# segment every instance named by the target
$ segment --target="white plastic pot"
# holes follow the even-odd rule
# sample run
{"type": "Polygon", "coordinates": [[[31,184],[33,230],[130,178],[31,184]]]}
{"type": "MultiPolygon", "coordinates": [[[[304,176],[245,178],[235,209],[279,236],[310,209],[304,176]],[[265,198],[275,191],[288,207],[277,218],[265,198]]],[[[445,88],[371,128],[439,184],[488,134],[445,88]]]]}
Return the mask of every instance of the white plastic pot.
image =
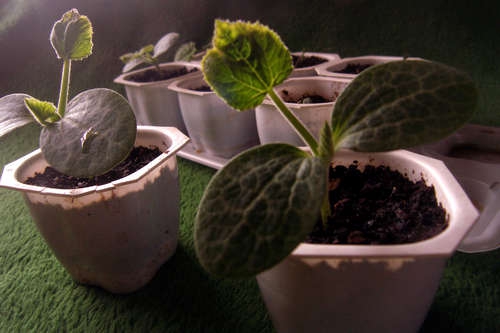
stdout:
{"type": "Polygon", "coordinates": [[[169,88],[177,93],[182,116],[184,120],[191,143],[197,152],[206,152],[213,156],[229,158],[246,149],[256,145],[259,143],[256,126],[255,113],[254,109],[241,112],[233,109],[229,106],[211,91],[197,91],[196,89],[206,84],[201,74],[183,79],[176,80],[170,84],[169,88]]]}
{"type": "Polygon", "coordinates": [[[321,58],[325,60],[323,63],[316,65],[299,68],[295,68],[290,75],[289,78],[296,77],[300,77],[315,76],[317,75],[316,68],[321,65],[325,66],[327,64],[331,65],[341,60],[340,55],[331,53],[311,52],[292,52],[292,56],[296,56],[298,57],[302,56],[307,57],[314,57],[321,58]]]}
{"type": "Polygon", "coordinates": [[[335,157],[334,163],[347,165],[356,159],[362,167],[368,163],[374,165],[384,164],[398,170],[413,180],[424,178],[427,184],[434,184],[438,200],[448,212],[449,225],[443,232],[430,239],[410,244],[394,245],[323,245],[302,243],[282,262],[257,276],[259,287],[277,332],[281,333],[306,332],[417,332],[425,318],[434,296],[447,260],[453,253],[462,239],[478,217],[478,213],[456,180],[441,161],[405,151],[371,154],[362,154],[345,151],[335,157]]]}
{"type": "MultiPolygon", "coordinates": [[[[373,65],[385,63],[393,61],[399,61],[404,59],[404,57],[371,55],[364,56],[343,58],[339,61],[334,63],[329,63],[321,64],[316,67],[316,71],[319,76],[335,77],[339,78],[350,79],[354,79],[358,74],[341,73],[337,72],[345,69],[349,65],[373,65]]],[[[416,60],[421,58],[406,58],[409,60],[416,60]]]]}
{"type": "MultiPolygon", "coordinates": [[[[298,136],[293,128],[278,110],[271,100],[266,98],[263,103],[256,108],[256,114],[257,130],[261,144],[277,142],[287,143],[298,146],[305,146],[304,141],[298,136]]],[[[304,94],[315,95],[320,95],[328,99],[336,99],[352,80],[322,77],[304,77],[289,79],[275,88],[278,94],[283,98],[287,95],[293,98],[303,96],[304,94]]],[[[330,122],[335,101],[332,102],[307,104],[291,103],[285,103],[294,115],[302,121],[302,122],[317,139],[325,122],[330,122]]]]}
{"type": "Polygon", "coordinates": [[[24,184],[23,181],[37,172],[43,172],[47,164],[39,149],[5,166],[0,182],[0,186],[16,190],[22,192],[35,224],[57,258],[76,281],[85,284],[96,285],[115,293],[127,293],[137,290],[150,281],[162,264],[172,256],[177,246],[179,219],[179,190],[176,153],[189,139],[175,128],[143,126],[138,126],[136,145],[158,147],[163,153],[141,169],[128,176],[104,185],[69,190],[48,188],[24,184]]]}
{"type": "MultiPolygon", "coordinates": [[[[128,100],[132,107],[136,116],[137,122],[140,125],[167,126],[175,127],[186,133],[185,126],[180,112],[176,93],[168,89],[168,85],[180,77],[172,78],[167,80],[151,82],[136,82],[130,79],[133,76],[146,71],[154,69],[154,65],[145,68],[125,73],[117,77],[113,82],[124,85],[128,100]]],[[[185,67],[189,70],[201,68],[199,63],[177,62],[160,64],[160,69],[171,70],[177,70],[185,67]]],[[[195,74],[196,73],[188,73],[185,77],[195,74]]]]}

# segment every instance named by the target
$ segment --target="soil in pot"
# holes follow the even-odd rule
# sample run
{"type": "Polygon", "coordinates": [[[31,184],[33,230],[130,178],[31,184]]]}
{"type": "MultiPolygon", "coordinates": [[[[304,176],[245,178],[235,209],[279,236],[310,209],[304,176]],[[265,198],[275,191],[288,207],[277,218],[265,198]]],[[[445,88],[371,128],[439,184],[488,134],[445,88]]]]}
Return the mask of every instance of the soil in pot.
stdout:
{"type": "Polygon", "coordinates": [[[356,162],[348,167],[342,166],[331,167],[329,174],[329,197],[331,213],[325,228],[320,220],[306,241],[310,243],[333,244],[400,244],[416,242],[430,238],[438,234],[448,226],[445,209],[436,201],[434,187],[426,185],[424,180],[413,182],[399,172],[384,166],[366,166],[363,172],[359,170],[356,162]]]}
{"type": "Polygon", "coordinates": [[[337,70],[333,71],[337,73],[348,74],[358,74],[362,72],[364,70],[373,65],[371,64],[364,64],[366,65],[360,64],[356,64],[352,63],[354,64],[349,64],[345,67],[339,70],[337,70]]]}
{"type": "Polygon", "coordinates": [[[128,76],[127,79],[131,81],[144,83],[145,82],[150,82],[161,81],[179,77],[186,74],[198,71],[199,70],[195,68],[189,69],[185,67],[173,69],[172,68],[168,69],[160,69],[159,71],[155,69],[151,69],[128,76]]]}
{"type": "Polygon", "coordinates": [[[315,56],[302,56],[292,55],[292,59],[294,68],[302,68],[314,66],[323,63],[327,61],[327,59],[315,56]]]}
{"type": "Polygon", "coordinates": [[[304,104],[327,103],[335,101],[339,95],[336,91],[332,97],[325,97],[318,94],[313,94],[305,93],[299,96],[293,96],[286,90],[282,90],[281,93],[283,100],[288,103],[304,104]]]}
{"type": "Polygon", "coordinates": [[[49,166],[41,173],[36,173],[35,176],[28,178],[25,182],[26,184],[52,188],[65,189],[73,189],[106,184],[129,175],[146,165],[162,153],[158,148],[149,148],[141,146],[133,148],[131,152],[127,158],[113,169],[103,175],[92,178],[81,178],[64,175],[53,168],[49,166]]]}
{"type": "Polygon", "coordinates": [[[213,90],[207,85],[200,85],[202,86],[198,86],[191,89],[192,90],[202,92],[210,92],[213,90]]]}

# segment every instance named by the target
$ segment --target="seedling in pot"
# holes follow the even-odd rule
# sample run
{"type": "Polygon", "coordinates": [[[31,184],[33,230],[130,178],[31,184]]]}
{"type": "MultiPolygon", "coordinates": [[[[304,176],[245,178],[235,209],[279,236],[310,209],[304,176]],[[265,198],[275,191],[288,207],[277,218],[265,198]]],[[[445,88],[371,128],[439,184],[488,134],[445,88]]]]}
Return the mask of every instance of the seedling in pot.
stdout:
{"type": "Polygon", "coordinates": [[[203,267],[216,276],[235,277],[253,276],[273,266],[290,254],[293,250],[312,230],[318,218],[322,216],[324,222],[329,212],[327,194],[328,170],[335,152],[342,148],[363,152],[379,152],[409,147],[439,139],[449,134],[469,120],[475,108],[477,97],[476,88],[468,76],[446,65],[428,61],[398,61],[374,66],[362,72],[337,99],[330,123],[325,124],[318,142],[302,123],[289,110],[273,88],[284,81],[293,69],[291,55],[276,33],[259,23],[233,22],[218,20],[215,24],[213,48],[209,50],[202,61],[202,68],[206,81],[219,96],[237,110],[252,109],[261,103],[267,95],[309,147],[311,154],[288,144],[269,144],[249,150],[235,157],[213,177],[205,191],[198,210],[194,232],[196,253],[203,267]]]}
{"type": "MultiPolygon", "coordinates": [[[[151,44],[144,46],[140,50],[130,53],[125,54],[120,57],[120,60],[125,64],[122,70],[123,73],[127,72],[142,64],[152,65],[155,66],[158,71],[160,71],[160,63],[159,58],[172,48],[176,43],[179,37],[179,33],[171,32],[163,36],[155,45],[151,44]]],[[[179,46],[174,56],[174,61],[189,61],[197,51],[194,42],[187,42],[179,46]]]]}
{"type": "Polygon", "coordinates": [[[133,147],[136,134],[136,123],[134,114],[126,99],[114,91],[107,89],[93,89],[82,92],[68,102],[68,94],[72,61],[86,59],[92,52],[92,38],[93,32],[90,20],[73,8],[66,13],[53,26],[50,36],[50,40],[58,58],[63,60],[63,68],[57,108],[52,102],[42,101],[25,94],[12,94],[0,98],[0,136],[35,120],[43,127],[40,136],[40,147],[45,158],[50,165],[60,172],[74,177],[91,177],[103,174],[125,159],[133,147]]]}

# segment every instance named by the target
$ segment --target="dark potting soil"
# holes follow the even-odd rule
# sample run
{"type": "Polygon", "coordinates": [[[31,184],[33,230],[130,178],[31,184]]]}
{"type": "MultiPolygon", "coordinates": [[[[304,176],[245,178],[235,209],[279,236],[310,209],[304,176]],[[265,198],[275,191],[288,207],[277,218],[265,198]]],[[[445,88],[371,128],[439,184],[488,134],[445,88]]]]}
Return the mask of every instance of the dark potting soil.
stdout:
{"type": "Polygon", "coordinates": [[[160,71],[155,69],[151,69],[135,74],[128,76],[127,79],[136,82],[140,82],[142,83],[147,82],[151,82],[167,80],[169,79],[178,77],[186,74],[198,71],[199,70],[195,68],[191,69],[187,69],[186,67],[182,67],[178,69],[160,69],[160,71]]]}
{"type": "Polygon", "coordinates": [[[348,74],[358,74],[362,72],[364,70],[372,66],[372,64],[368,64],[364,65],[360,64],[348,64],[347,66],[342,69],[334,71],[337,73],[348,74]]]}
{"type": "Polygon", "coordinates": [[[314,56],[302,56],[292,55],[292,59],[294,68],[303,68],[317,65],[323,63],[327,61],[327,59],[314,56]]]}
{"type": "Polygon", "coordinates": [[[304,104],[327,103],[335,101],[338,96],[338,93],[334,93],[336,94],[331,98],[326,98],[320,95],[316,94],[312,94],[306,93],[298,97],[291,96],[287,90],[282,90],[281,93],[283,100],[288,103],[304,104]]]}
{"type": "Polygon", "coordinates": [[[105,184],[129,175],[146,165],[162,153],[157,147],[153,149],[140,146],[138,147],[134,147],[127,158],[113,169],[102,175],[92,178],[81,178],[64,175],[50,166],[46,167],[43,173],[36,173],[35,176],[29,178],[24,182],[27,184],[44,187],[64,189],[72,189],[105,184]]]}
{"type": "Polygon", "coordinates": [[[201,85],[203,86],[198,86],[192,89],[193,90],[203,92],[209,92],[213,90],[207,85],[201,85]]]}
{"type": "Polygon", "coordinates": [[[341,166],[330,167],[329,197],[331,212],[326,229],[319,220],[313,231],[308,237],[306,241],[310,243],[335,244],[394,244],[411,243],[430,238],[438,234],[447,227],[446,213],[442,206],[436,200],[434,187],[426,185],[423,180],[413,182],[398,172],[384,166],[367,166],[363,172],[358,169],[356,162],[349,167],[341,166]]]}

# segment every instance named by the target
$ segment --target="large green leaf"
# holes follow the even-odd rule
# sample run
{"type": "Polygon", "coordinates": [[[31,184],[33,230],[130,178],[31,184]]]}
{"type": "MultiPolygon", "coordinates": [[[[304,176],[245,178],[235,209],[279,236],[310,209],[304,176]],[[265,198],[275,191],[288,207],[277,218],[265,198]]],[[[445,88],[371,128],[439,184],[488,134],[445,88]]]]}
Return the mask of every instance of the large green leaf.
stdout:
{"type": "Polygon", "coordinates": [[[0,98],[0,137],[8,133],[17,128],[25,125],[34,121],[35,120],[26,107],[25,103],[25,99],[32,97],[25,94],[18,93],[4,96],[5,97],[0,98]]]}
{"type": "Polygon", "coordinates": [[[260,104],[271,89],[276,85],[282,83],[293,69],[292,60],[290,53],[277,34],[267,27],[257,23],[251,23],[239,21],[233,22],[218,20],[215,23],[215,29],[213,41],[213,48],[208,51],[202,61],[202,66],[206,81],[218,95],[234,108],[238,110],[245,110],[253,108],[260,104]]]}
{"type": "Polygon", "coordinates": [[[47,162],[62,173],[79,177],[88,177],[95,176],[105,173],[127,157],[133,146],[136,134],[136,121],[132,110],[126,99],[114,91],[107,89],[93,89],[82,92],[68,103],[68,111],[61,121],[43,128],[40,137],[40,146],[47,162]]]}
{"type": "Polygon", "coordinates": [[[271,144],[252,149],[236,157],[214,176],[207,188],[200,204],[195,225],[195,245],[198,258],[206,270],[214,275],[230,277],[244,277],[254,275],[276,264],[288,255],[305,237],[312,229],[320,214],[320,210],[326,191],[326,166],[319,158],[313,157],[293,146],[282,144],[271,144]]]}
{"type": "Polygon", "coordinates": [[[453,68],[435,62],[402,60],[374,66],[362,72],[346,89],[337,100],[332,117],[332,128],[336,146],[362,151],[383,151],[410,147],[436,140],[451,133],[468,120],[474,111],[477,99],[477,91],[471,79],[465,74],[453,68]]]}
{"type": "Polygon", "coordinates": [[[92,40],[93,29],[90,20],[85,15],[80,15],[76,9],[72,9],[63,14],[62,18],[54,24],[50,36],[51,43],[58,57],[59,58],[67,60],[80,60],[89,56],[92,52],[93,43],[92,40]]]}

